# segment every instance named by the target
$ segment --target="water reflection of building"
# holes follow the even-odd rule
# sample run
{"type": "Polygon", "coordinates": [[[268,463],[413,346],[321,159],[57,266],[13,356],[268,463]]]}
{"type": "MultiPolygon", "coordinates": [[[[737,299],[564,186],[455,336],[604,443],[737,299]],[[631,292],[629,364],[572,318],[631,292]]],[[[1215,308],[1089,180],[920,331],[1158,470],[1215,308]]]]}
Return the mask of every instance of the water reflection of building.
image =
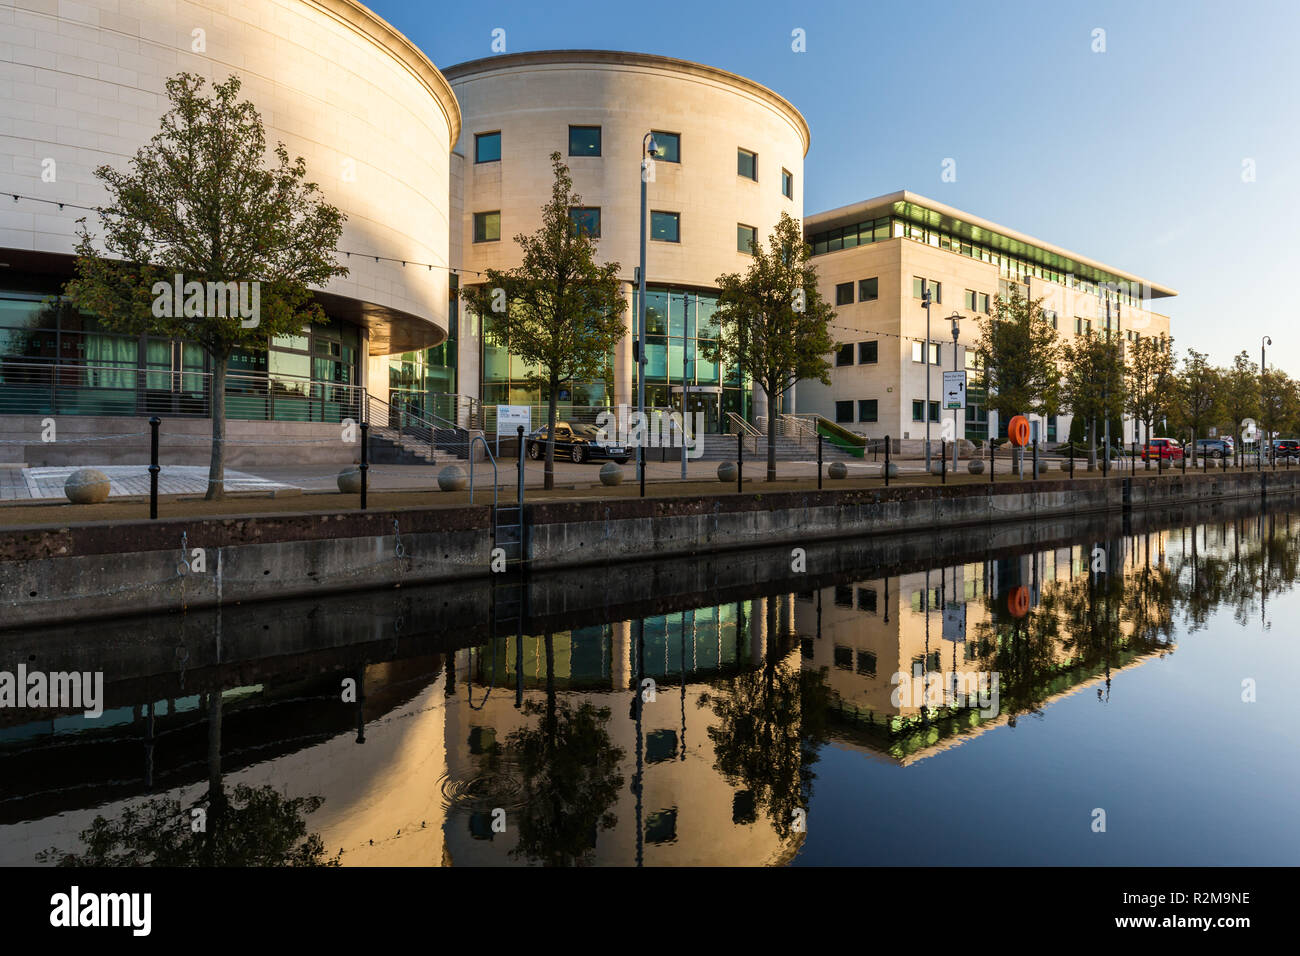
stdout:
{"type": "Polygon", "coordinates": [[[781,863],[794,855],[802,833],[774,826],[761,796],[718,770],[719,750],[735,742],[716,705],[744,675],[764,672],[770,651],[772,673],[797,678],[797,661],[789,651],[793,608],[789,594],[602,626],[498,640],[492,645],[457,654],[457,683],[469,706],[449,707],[446,734],[449,775],[462,783],[448,812],[446,839],[449,861],[456,865],[519,862],[587,862],[604,865],[733,865],[781,863]],[[617,786],[587,785],[562,812],[583,814],[593,822],[571,841],[555,821],[535,818],[546,813],[544,788],[528,797],[527,767],[515,756],[547,737],[548,706],[570,715],[586,701],[597,714],[574,741],[573,720],[556,719],[562,743],[583,749],[583,759],[595,766],[606,760],[617,786]],[[654,699],[638,705],[637,688],[654,681],[654,699]],[[505,808],[505,832],[493,830],[493,809],[505,808]]]}
{"type": "Polygon", "coordinates": [[[1042,709],[1048,702],[1099,682],[1109,689],[1111,675],[1166,649],[1154,636],[1168,632],[1173,603],[1157,593],[1168,584],[1163,536],[1146,536],[1145,541],[1121,539],[864,580],[799,594],[795,611],[803,667],[818,674],[830,692],[831,714],[838,739],[907,765],[1000,724],[1015,722],[1017,713],[1042,709]]]}

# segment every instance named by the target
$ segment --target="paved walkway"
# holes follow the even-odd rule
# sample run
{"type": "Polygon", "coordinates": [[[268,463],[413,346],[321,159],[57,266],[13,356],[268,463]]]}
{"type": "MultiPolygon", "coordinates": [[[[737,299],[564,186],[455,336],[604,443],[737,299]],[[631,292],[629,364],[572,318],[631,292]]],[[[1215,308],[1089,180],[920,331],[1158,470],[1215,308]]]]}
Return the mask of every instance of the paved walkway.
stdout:
{"type": "MultiPolygon", "coordinates": [[[[65,499],[64,487],[68,476],[83,466],[52,466],[22,469],[0,469],[0,500],[65,499]]],[[[159,492],[164,495],[187,494],[203,494],[207,488],[208,467],[204,466],[164,466],[159,475],[159,492]]],[[[148,495],[150,491],[150,477],[146,466],[100,466],[96,468],[110,478],[110,497],[148,495]]],[[[291,487],[272,480],[228,469],[226,473],[227,488],[231,491],[270,491],[291,487]]]]}

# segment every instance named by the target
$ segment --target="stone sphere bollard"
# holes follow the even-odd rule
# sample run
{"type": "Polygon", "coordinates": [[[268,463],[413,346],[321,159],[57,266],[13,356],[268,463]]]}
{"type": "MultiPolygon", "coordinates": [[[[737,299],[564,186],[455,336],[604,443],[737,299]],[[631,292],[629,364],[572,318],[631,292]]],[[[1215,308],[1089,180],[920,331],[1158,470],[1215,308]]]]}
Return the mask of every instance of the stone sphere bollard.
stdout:
{"type": "Polygon", "coordinates": [[[615,462],[607,462],[601,468],[599,472],[599,477],[602,484],[606,486],[616,486],[622,484],[624,477],[624,473],[621,467],[615,462]]]}
{"type": "Polygon", "coordinates": [[[353,465],[345,468],[339,472],[336,480],[339,491],[345,494],[359,494],[361,489],[361,473],[358,465],[353,465]]]}
{"type": "Polygon", "coordinates": [[[935,459],[931,461],[929,472],[936,477],[944,473],[945,469],[945,461],[941,459],[935,459]]]}
{"type": "Polygon", "coordinates": [[[1069,473],[1071,469],[1071,458],[1065,458],[1060,461],[1060,469],[1062,472],[1069,473]]]}
{"type": "Polygon", "coordinates": [[[880,473],[883,478],[886,473],[886,467],[888,470],[888,476],[890,479],[897,478],[899,474],[899,469],[897,464],[891,461],[887,466],[882,463],[880,473]]]}
{"type": "Polygon", "coordinates": [[[828,477],[832,479],[843,479],[847,477],[848,471],[846,464],[841,461],[835,461],[830,464],[828,470],[828,477]]]}
{"type": "Polygon", "coordinates": [[[985,465],[983,459],[973,458],[968,463],[967,467],[970,474],[977,475],[982,474],[985,469],[985,465]]]}
{"type": "Polygon", "coordinates": [[[110,493],[110,480],[103,472],[88,468],[75,471],[65,480],[65,494],[73,504],[92,504],[104,502],[110,493]]]}
{"type": "Polygon", "coordinates": [[[1043,474],[1047,473],[1049,466],[1047,459],[1040,458],[1037,462],[1037,470],[1039,474],[1043,474]]]}
{"type": "Polygon", "coordinates": [[[738,474],[738,469],[736,463],[729,461],[724,461],[718,465],[717,472],[717,476],[720,482],[726,483],[735,482],[738,474]]]}
{"type": "Polygon", "coordinates": [[[445,491],[459,491],[467,488],[468,478],[464,470],[459,465],[448,465],[439,472],[437,479],[440,490],[445,491]]]}

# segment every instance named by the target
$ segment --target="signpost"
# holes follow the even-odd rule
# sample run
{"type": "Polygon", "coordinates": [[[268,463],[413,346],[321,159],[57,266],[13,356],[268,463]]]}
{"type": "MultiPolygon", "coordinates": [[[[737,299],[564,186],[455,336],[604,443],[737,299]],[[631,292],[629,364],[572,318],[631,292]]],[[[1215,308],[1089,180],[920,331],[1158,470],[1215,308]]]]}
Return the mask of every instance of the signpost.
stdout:
{"type": "MultiPolygon", "coordinates": [[[[497,405],[496,434],[496,451],[498,458],[500,454],[499,442],[502,435],[513,436],[518,435],[518,428],[522,427],[525,435],[531,432],[531,411],[529,406],[497,405]]],[[[522,460],[525,452],[521,438],[518,454],[522,460]]]]}
{"type": "Polygon", "coordinates": [[[943,371],[944,409],[956,409],[961,410],[966,407],[966,371],[943,371]]]}

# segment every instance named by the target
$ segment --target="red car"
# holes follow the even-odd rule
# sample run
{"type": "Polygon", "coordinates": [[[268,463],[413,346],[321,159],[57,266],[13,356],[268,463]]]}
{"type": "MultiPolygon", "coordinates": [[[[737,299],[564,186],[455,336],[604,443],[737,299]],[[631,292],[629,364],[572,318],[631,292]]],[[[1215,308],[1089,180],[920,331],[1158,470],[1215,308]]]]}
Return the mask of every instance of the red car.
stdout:
{"type": "Polygon", "coordinates": [[[1183,458],[1184,452],[1181,446],[1176,440],[1167,438],[1153,438],[1143,447],[1141,456],[1143,461],[1158,459],[1177,461],[1183,458]]]}

